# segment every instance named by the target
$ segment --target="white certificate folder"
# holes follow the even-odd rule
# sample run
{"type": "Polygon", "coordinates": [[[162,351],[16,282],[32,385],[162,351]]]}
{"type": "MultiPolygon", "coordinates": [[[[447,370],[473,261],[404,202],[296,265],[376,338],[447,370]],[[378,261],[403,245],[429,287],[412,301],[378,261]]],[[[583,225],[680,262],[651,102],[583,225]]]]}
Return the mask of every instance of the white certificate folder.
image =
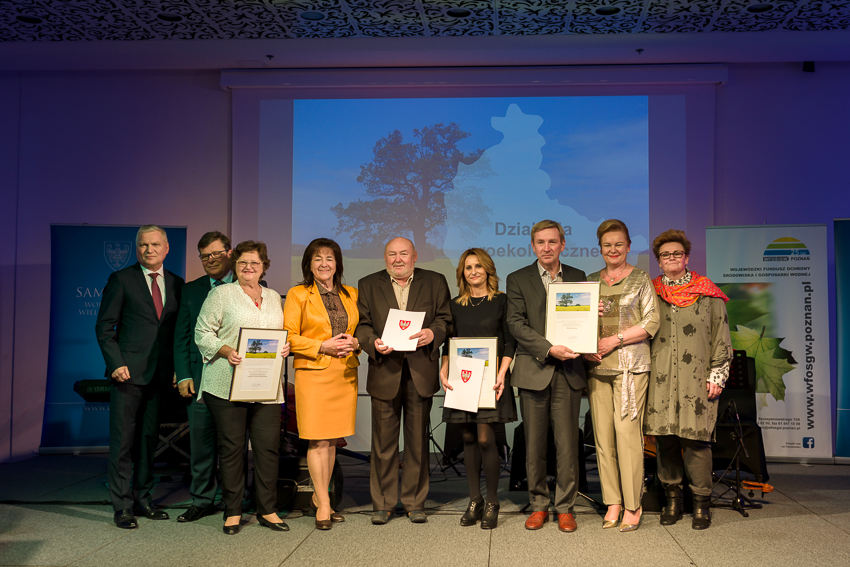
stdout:
{"type": "Polygon", "coordinates": [[[397,351],[405,351],[410,352],[415,351],[418,340],[408,338],[421,331],[425,316],[425,312],[420,312],[404,311],[391,308],[389,311],[382,335],[381,340],[386,346],[390,346],[397,351]]]}

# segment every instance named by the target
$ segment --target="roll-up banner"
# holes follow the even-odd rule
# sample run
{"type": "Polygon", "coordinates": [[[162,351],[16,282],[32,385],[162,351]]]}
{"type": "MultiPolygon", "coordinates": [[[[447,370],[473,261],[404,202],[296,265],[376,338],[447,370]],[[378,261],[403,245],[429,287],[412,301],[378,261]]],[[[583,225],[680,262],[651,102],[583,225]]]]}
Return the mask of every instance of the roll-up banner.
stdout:
{"type": "MultiPolygon", "coordinates": [[[[46,392],[40,453],[64,453],[102,450],[109,445],[109,402],[86,402],[74,389],[75,383],[82,380],[105,380],[105,363],[96,340],[95,327],[102,292],[110,273],[136,263],[135,240],[138,226],[58,225],[51,225],[51,304],[46,392]]],[[[169,252],[164,263],[165,268],[182,277],[186,274],[186,227],[165,227],[169,242],[169,252]]]]}
{"type": "Polygon", "coordinates": [[[835,452],[837,457],[850,458],[850,298],[847,294],[848,290],[847,282],[850,282],[850,219],[835,219],[834,224],[834,243],[835,265],[837,333],[836,343],[837,353],[837,388],[836,435],[835,452]]]}
{"type": "Polygon", "coordinates": [[[766,226],[710,227],[707,231],[707,275],[730,297],[727,305],[733,348],[747,350],[747,355],[755,359],[758,417],[768,458],[793,461],[832,461],[832,441],[830,385],[827,250],[827,225],[774,225],[766,226]]]}

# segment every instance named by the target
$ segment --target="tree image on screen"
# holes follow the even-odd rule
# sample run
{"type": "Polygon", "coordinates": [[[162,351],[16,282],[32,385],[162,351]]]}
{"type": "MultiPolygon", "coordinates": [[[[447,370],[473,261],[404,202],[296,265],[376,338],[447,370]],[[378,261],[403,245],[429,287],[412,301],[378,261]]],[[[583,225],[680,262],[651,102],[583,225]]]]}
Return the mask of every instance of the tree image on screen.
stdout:
{"type": "MultiPolygon", "coordinates": [[[[364,184],[369,200],[359,199],[346,205],[339,203],[331,209],[338,219],[336,234],[350,236],[353,248],[363,250],[381,250],[388,240],[397,236],[409,236],[414,243],[421,261],[433,260],[436,254],[436,245],[446,221],[445,194],[454,189],[460,163],[468,165],[479,160],[484,150],[478,149],[465,153],[458,149],[458,143],[470,135],[453,122],[447,125],[440,123],[413,130],[413,142],[405,142],[401,132],[397,129],[375,143],[371,161],[361,165],[357,183],[364,184]]],[[[478,230],[479,216],[475,214],[488,212],[488,208],[480,198],[476,200],[473,195],[467,202],[469,208],[468,227],[478,230]]],[[[488,167],[476,168],[474,175],[478,177],[487,175],[488,167]]]]}
{"type": "Polygon", "coordinates": [[[558,303],[558,305],[565,306],[569,306],[573,304],[574,302],[571,294],[567,293],[563,294],[561,294],[558,303]]]}
{"type": "Polygon", "coordinates": [[[251,340],[250,345],[247,350],[251,353],[259,353],[262,349],[263,345],[261,340],[251,340]]]}

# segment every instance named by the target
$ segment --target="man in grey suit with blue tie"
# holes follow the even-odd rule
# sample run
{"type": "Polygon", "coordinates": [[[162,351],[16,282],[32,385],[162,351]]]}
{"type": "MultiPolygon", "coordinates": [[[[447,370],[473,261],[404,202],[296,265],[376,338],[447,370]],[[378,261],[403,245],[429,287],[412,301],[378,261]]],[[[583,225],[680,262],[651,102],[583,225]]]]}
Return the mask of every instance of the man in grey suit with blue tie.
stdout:
{"type": "Polygon", "coordinates": [[[231,261],[231,240],[220,231],[206,232],[198,242],[198,249],[205,275],[184,285],[176,322],[174,346],[176,381],[180,395],[190,400],[187,409],[189,425],[191,482],[189,490],[192,502],[189,508],[177,518],[179,523],[192,522],[214,512],[214,501],[216,493],[216,428],[211,414],[206,404],[198,400],[195,393],[199,392],[203,369],[203,359],[194,340],[194,331],[200,311],[208,294],[213,288],[233,281],[231,261]]]}
{"type": "Polygon", "coordinates": [[[545,338],[546,300],[549,283],[559,281],[567,282],[586,281],[585,272],[560,263],[560,255],[566,246],[563,227],[555,221],[543,220],[534,225],[531,232],[532,247],[537,257],[536,262],[509,275],[506,284],[508,325],[517,345],[511,382],[518,389],[526,442],[526,465],[530,503],[532,512],[525,525],[528,530],[540,529],[549,519],[550,492],[546,480],[547,435],[550,424],[553,429],[557,463],[555,506],[560,531],[573,532],[577,527],[573,511],[577,493],[578,457],[578,423],[581,394],[587,383],[583,362],[567,345],[553,345],[545,338]]]}
{"type": "Polygon", "coordinates": [[[96,326],[97,339],[106,364],[106,374],[111,380],[110,403],[110,443],[108,472],[109,490],[114,510],[114,522],[118,528],[132,529],[137,527],[135,513],[153,520],[168,520],[168,514],[153,505],[152,496],[154,483],[153,460],[158,438],[159,400],[162,389],[170,385],[174,371],[173,356],[174,329],[183,279],[162,267],[169,250],[166,231],[155,224],[140,227],[136,237],[136,251],[138,263],[111,274],[103,290],[96,326]]]}

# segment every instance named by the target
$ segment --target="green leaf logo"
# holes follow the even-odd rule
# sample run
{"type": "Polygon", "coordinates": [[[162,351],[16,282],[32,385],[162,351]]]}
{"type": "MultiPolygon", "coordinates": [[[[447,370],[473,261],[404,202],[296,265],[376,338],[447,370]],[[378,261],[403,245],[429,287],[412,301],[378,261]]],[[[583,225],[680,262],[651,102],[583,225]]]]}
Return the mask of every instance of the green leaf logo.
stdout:
{"type": "Polygon", "coordinates": [[[759,332],[739,324],[736,332],[731,332],[732,344],[733,348],[739,350],[746,350],[748,356],[754,357],[756,372],[756,393],[763,393],[772,395],[776,401],[784,401],[786,388],[784,383],[783,376],[795,368],[796,363],[791,352],[779,346],[785,338],[764,337],[765,327],[759,332]]]}

